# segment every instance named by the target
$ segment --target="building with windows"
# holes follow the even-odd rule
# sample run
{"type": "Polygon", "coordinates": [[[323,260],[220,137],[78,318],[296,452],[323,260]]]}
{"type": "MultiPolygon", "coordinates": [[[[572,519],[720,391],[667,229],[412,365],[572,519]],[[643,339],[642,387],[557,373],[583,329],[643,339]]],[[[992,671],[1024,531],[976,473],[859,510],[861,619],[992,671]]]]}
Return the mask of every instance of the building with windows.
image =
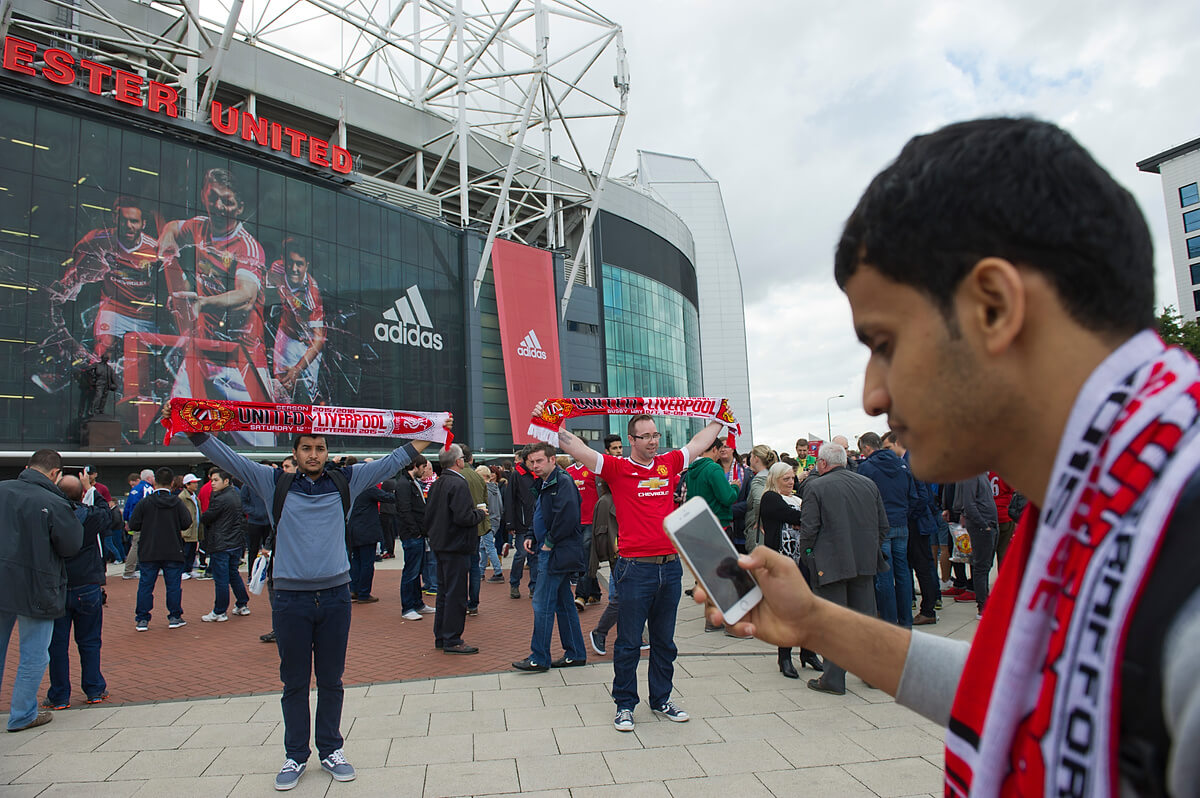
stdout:
{"type": "MultiPolygon", "coordinates": [[[[695,236],[677,212],[642,187],[600,177],[605,174],[524,147],[520,135],[489,137],[487,120],[471,131],[429,99],[440,89],[431,73],[424,104],[382,89],[376,72],[328,67],[276,45],[232,15],[222,27],[185,4],[104,0],[85,9],[29,0],[14,0],[5,19],[0,98],[0,463],[18,465],[35,449],[52,445],[80,463],[145,464],[196,459],[190,445],[164,445],[158,420],[161,404],[172,396],[454,412],[456,437],[485,454],[511,453],[527,422],[509,407],[517,358],[539,354],[556,334],[561,375],[544,395],[702,395],[706,393],[702,305],[695,236]],[[498,300],[493,245],[502,241],[518,243],[550,264],[556,329],[536,332],[521,321],[523,297],[509,303],[510,328],[498,300]],[[103,354],[118,367],[115,409],[122,440],[115,446],[87,446],[82,439],[82,371],[103,354]]],[[[626,418],[587,417],[570,426],[595,446],[610,431],[623,432],[626,418]]],[[[288,442],[271,434],[246,433],[231,440],[261,457],[280,457],[288,442]]],[[[387,441],[348,437],[330,442],[338,451],[370,456],[387,448],[387,441]]],[[[681,446],[698,424],[665,419],[663,446],[681,446]]],[[[748,426],[750,410],[735,403],[734,410],[748,426]]]]}
{"type": "Polygon", "coordinates": [[[1178,310],[1185,320],[1197,320],[1200,316],[1200,139],[1195,139],[1155,155],[1138,163],[1137,167],[1142,171],[1161,175],[1171,249],[1178,292],[1178,310]]]}

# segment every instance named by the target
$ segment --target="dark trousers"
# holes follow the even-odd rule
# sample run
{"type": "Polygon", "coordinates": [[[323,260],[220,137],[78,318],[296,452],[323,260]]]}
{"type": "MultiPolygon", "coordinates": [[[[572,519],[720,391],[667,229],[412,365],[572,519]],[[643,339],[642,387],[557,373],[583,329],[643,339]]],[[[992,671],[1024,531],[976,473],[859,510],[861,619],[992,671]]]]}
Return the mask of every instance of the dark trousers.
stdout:
{"type": "Polygon", "coordinates": [[[609,631],[617,622],[619,611],[619,604],[618,589],[615,578],[616,570],[615,563],[610,563],[610,577],[608,589],[608,601],[602,614],[593,631],[602,638],[606,638],[609,631]]]}
{"type": "Polygon", "coordinates": [[[348,584],[320,591],[298,591],[276,590],[272,598],[272,619],[280,661],[280,676],[283,686],[281,705],[285,728],[284,741],[286,756],[298,762],[306,762],[311,752],[309,747],[310,725],[309,695],[310,681],[315,670],[317,693],[317,704],[315,718],[315,739],[319,757],[324,758],[343,746],[340,724],[344,693],[342,683],[351,617],[351,607],[348,584]]]}
{"type": "Polygon", "coordinates": [[[401,545],[404,558],[400,590],[402,605],[402,612],[419,609],[424,606],[421,591],[421,576],[425,560],[425,538],[416,538],[409,540],[402,540],[401,545]]]}
{"type": "Polygon", "coordinates": [[[678,559],[660,564],[620,558],[612,581],[619,586],[620,598],[618,609],[617,636],[613,651],[614,682],[611,695],[618,709],[633,709],[639,701],[637,689],[637,670],[640,658],[641,632],[644,625],[648,627],[650,647],[648,682],[651,707],[659,707],[671,698],[673,666],[677,653],[674,637],[676,618],[681,592],[682,565],[678,559]]]}
{"type": "Polygon", "coordinates": [[[269,525],[265,525],[246,523],[246,545],[248,569],[252,567],[255,559],[262,548],[264,543],[269,537],[271,529],[269,525]]]}
{"type": "Polygon", "coordinates": [[[371,543],[366,545],[351,547],[349,561],[350,569],[350,590],[360,599],[370,597],[373,584],[373,579],[375,567],[375,557],[376,543],[371,543]]]}
{"type": "Polygon", "coordinates": [[[998,564],[1002,565],[1005,554],[1010,544],[1015,530],[1016,522],[1009,521],[999,523],[996,551],[997,559],[998,564]]]}
{"type": "Polygon", "coordinates": [[[213,612],[218,615],[225,614],[229,607],[229,593],[232,588],[237,607],[245,607],[249,601],[249,596],[238,568],[240,561],[241,549],[233,549],[223,552],[211,552],[210,557],[214,588],[214,605],[213,612]]]}
{"type": "Polygon", "coordinates": [[[383,533],[382,548],[383,553],[389,554],[394,556],[395,550],[395,542],[399,526],[398,523],[398,517],[394,514],[390,514],[380,513],[383,533]]]}
{"type": "Polygon", "coordinates": [[[972,571],[973,585],[978,609],[981,613],[989,596],[990,572],[995,555],[998,532],[997,527],[989,526],[982,530],[968,528],[972,549],[972,571]]]}
{"type": "Polygon", "coordinates": [[[184,546],[184,572],[191,571],[194,567],[196,563],[196,557],[199,544],[195,541],[189,542],[185,541],[184,546]]]}
{"type": "Polygon", "coordinates": [[[510,576],[509,580],[510,586],[516,587],[520,585],[525,566],[528,565],[529,575],[529,589],[531,596],[534,592],[537,578],[537,557],[526,552],[524,548],[524,535],[514,532],[514,556],[510,571],[510,576]]]}
{"type": "Polygon", "coordinates": [[[469,562],[467,608],[474,609],[479,607],[481,578],[479,547],[477,546],[475,550],[469,557],[469,562]]]}
{"type": "Polygon", "coordinates": [[[99,697],[106,691],[106,683],[101,673],[100,662],[103,610],[103,597],[101,585],[95,584],[67,589],[66,614],[55,620],[49,648],[49,666],[50,686],[46,697],[49,702],[56,705],[69,704],[71,691],[69,667],[69,647],[72,625],[81,665],[81,687],[87,699],[99,697]]]}
{"type": "MultiPolygon", "coordinates": [[[[585,599],[593,598],[598,600],[601,596],[599,584],[595,576],[595,571],[589,567],[587,571],[580,575],[576,584],[575,597],[585,599]]],[[[583,537],[587,551],[591,552],[592,544],[592,523],[582,524],[583,532],[583,537]]]]}
{"type": "MultiPolygon", "coordinates": [[[[861,576],[848,580],[839,581],[824,585],[814,585],[813,589],[817,596],[871,617],[876,615],[874,576],[861,576]]],[[[826,657],[824,663],[824,670],[820,678],[821,685],[835,691],[845,691],[845,669],[826,657]]]]}
{"type": "Polygon", "coordinates": [[[151,620],[154,598],[154,591],[159,571],[162,571],[166,595],[166,603],[169,617],[181,617],[183,613],[181,602],[182,591],[181,585],[184,563],[168,561],[139,562],[139,583],[136,603],[135,620],[151,620]]]}
{"type": "Polygon", "coordinates": [[[915,528],[915,524],[909,523],[908,562],[915,573],[921,594],[919,614],[928,617],[935,617],[935,603],[941,597],[939,583],[932,557],[930,537],[922,534],[915,528]]]}
{"type": "MultiPolygon", "coordinates": [[[[796,562],[806,583],[811,587],[811,574],[805,562],[798,560],[796,562]]],[[[790,648],[778,648],[778,654],[780,663],[785,659],[790,661],[791,657],[792,649],[790,648]]],[[[815,652],[806,648],[801,648],[801,657],[806,658],[810,656],[815,657],[815,652]]]]}
{"type": "Polygon", "coordinates": [[[462,644],[462,634],[465,626],[468,592],[468,577],[471,555],[445,552],[437,554],[438,589],[434,622],[435,643],[440,647],[455,646],[462,644]]]}

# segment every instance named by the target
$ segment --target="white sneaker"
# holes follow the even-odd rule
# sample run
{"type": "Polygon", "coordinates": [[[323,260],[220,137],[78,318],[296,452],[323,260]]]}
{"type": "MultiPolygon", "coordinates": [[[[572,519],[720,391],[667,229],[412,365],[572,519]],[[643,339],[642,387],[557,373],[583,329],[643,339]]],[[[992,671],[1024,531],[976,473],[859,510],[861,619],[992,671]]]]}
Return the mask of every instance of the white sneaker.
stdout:
{"type": "Polygon", "coordinates": [[[940,591],[944,592],[954,586],[952,580],[941,580],[940,583],[940,591]]]}
{"type": "Polygon", "coordinates": [[[428,605],[423,605],[418,611],[419,613],[424,614],[436,614],[436,608],[428,605]]]}
{"type": "Polygon", "coordinates": [[[201,616],[201,622],[226,622],[228,618],[227,614],[217,614],[214,612],[209,612],[208,614],[201,616]]]}
{"type": "Polygon", "coordinates": [[[635,726],[633,715],[633,711],[629,709],[619,709],[616,714],[614,721],[614,728],[619,731],[626,732],[630,732],[634,730],[635,726]]]}
{"type": "Polygon", "coordinates": [[[423,615],[419,611],[415,610],[410,610],[403,613],[402,617],[407,620],[414,621],[423,619],[423,615]]]}
{"type": "Polygon", "coordinates": [[[235,606],[232,611],[232,614],[239,616],[248,616],[252,613],[247,606],[239,607],[235,606]]]}
{"type": "Polygon", "coordinates": [[[188,580],[192,578],[192,576],[190,572],[184,572],[181,577],[182,580],[188,580]]]}

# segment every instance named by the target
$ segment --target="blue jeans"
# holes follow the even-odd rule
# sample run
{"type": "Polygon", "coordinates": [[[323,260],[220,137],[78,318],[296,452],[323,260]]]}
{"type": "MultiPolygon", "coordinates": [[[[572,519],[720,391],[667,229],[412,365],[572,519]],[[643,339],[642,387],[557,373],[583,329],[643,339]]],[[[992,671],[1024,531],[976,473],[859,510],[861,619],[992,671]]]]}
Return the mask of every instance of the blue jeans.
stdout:
{"type": "Polygon", "coordinates": [[[896,623],[902,627],[911,628],[912,620],[911,606],[912,600],[912,581],[907,557],[908,535],[908,525],[890,527],[888,537],[882,545],[882,552],[891,569],[875,574],[875,587],[877,607],[880,618],[890,623],[896,623]]]}
{"type": "Polygon", "coordinates": [[[425,538],[416,538],[408,540],[400,540],[404,559],[401,581],[400,592],[402,604],[402,612],[421,609],[424,605],[421,593],[421,576],[425,562],[425,538]]]}
{"type": "Polygon", "coordinates": [[[468,592],[467,609],[475,609],[479,606],[481,575],[481,559],[479,546],[469,557],[468,574],[468,592]]]}
{"type": "Polygon", "coordinates": [[[537,566],[538,558],[527,553],[524,548],[524,536],[520,534],[514,534],[514,557],[511,565],[509,582],[511,587],[519,587],[527,563],[529,571],[529,589],[531,594],[535,593],[538,570],[537,566]]]}
{"type": "Polygon", "coordinates": [[[9,718],[7,728],[11,730],[23,727],[32,722],[38,715],[38,690],[49,660],[48,650],[53,631],[54,621],[50,619],[37,619],[0,611],[0,635],[3,639],[3,648],[0,652],[0,682],[2,682],[8,646],[14,626],[19,623],[19,662],[13,684],[9,718]]]}
{"type": "Polygon", "coordinates": [[[437,559],[435,554],[427,545],[427,541],[423,541],[426,546],[422,578],[424,589],[437,592],[438,588],[437,565],[437,559]]]}
{"type": "Polygon", "coordinates": [[[69,664],[69,647],[72,627],[81,665],[81,688],[88,699],[100,696],[106,691],[106,684],[100,669],[100,658],[102,637],[103,599],[101,585],[94,584],[67,589],[66,614],[53,622],[53,632],[49,647],[50,669],[49,667],[50,685],[46,700],[55,705],[69,704],[71,691],[69,664]]]}
{"type": "Polygon", "coordinates": [[[168,617],[182,617],[183,612],[181,602],[181,578],[185,563],[169,561],[139,562],[140,578],[137,595],[135,615],[136,620],[150,621],[154,600],[154,590],[158,574],[161,569],[165,588],[168,617]]]}
{"type": "Polygon", "coordinates": [[[370,597],[373,584],[373,579],[375,568],[375,562],[376,542],[359,546],[355,546],[349,549],[350,583],[350,590],[360,599],[370,597]]]}
{"type": "Polygon", "coordinates": [[[486,567],[490,564],[495,574],[500,574],[502,570],[502,564],[496,548],[494,531],[489,531],[480,538],[480,552],[479,573],[481,580],[485,571],[486,567]]]}
{"type": "Polygon", "coordinates": [[[231,587],[238,607],[245,607],[250,600],[243,580],[238,569],[241,559],[241,549],[232,549],[221,552],[211,552],[209,556],[214,586],[215,595],[213,612],[218,615],[227,613],[229,606],[229,592],[231,587]]]}
{"type": "Polygon", "coordinates": [[[557,618],[560,639],[565,655],[572,660],[586,661],[586,651],[579,620],[578,612],[574,604],[568,573],[551,573],[548,567],[549,551],[538,551],[540,580],[533,599],[534,623],[531,641],[530,659],[536,664],[551,665],[550,643],[554,625],[557,618]]]}
{"type": "Polygon", "coordinates": [[[318,591],[297,591],[275,590],[272,599],[272,619],[280,661],[280,676],[283,686],[281,705],[285,728],[284,741],[286,756],[300,763],[306,762],[311,752],[309,745],[310,727],[309,692],[314,669],[317,689],[317,704],[315,716],[315,741],[320,758],[324,758],[343,746],[340,723],[344,694],[342,683],[351,618],[350,586],[345,585],[318,591]]]}
{"type": "Polygon", "coordinates": [[[114,558],[114,562],[123,562],[126,556],[123,539],[124,535],[123,530],[113,530],[111,533],[103,538],[104,550],[106,554],[111,554],[114,558]]]}
{"type": "Polygon", "coordinates": [[[662,564],[643,562],[622,558],[618,560],[612,582],[619,586],[620,600],[618,608],[616,641],[613,651],[614,678],[612,696],[618,709],[633,709],[639,701],[637,690],[637,669],[640,657],[641,631],[648,624],[650,648],[649,665],[649,697],[652,707],[659,707],[670,699],[672,689],[673,663],[677,654],[674,636],[678,606],[681,594],[682,565],[678,559],[662,564]]]}

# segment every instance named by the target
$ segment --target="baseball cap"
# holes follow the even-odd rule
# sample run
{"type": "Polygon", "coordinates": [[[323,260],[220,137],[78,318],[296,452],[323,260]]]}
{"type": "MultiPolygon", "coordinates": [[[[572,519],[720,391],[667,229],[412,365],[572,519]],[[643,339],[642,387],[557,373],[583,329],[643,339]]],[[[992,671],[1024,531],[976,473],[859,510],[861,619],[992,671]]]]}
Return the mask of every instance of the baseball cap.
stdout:
{"type": "Polygon", "coordinates": [[[191,482],[196,482],[201,481],[199,477],[192,473],[188,473],[183,479],[183,483],[187,484],[191,482]]]}

